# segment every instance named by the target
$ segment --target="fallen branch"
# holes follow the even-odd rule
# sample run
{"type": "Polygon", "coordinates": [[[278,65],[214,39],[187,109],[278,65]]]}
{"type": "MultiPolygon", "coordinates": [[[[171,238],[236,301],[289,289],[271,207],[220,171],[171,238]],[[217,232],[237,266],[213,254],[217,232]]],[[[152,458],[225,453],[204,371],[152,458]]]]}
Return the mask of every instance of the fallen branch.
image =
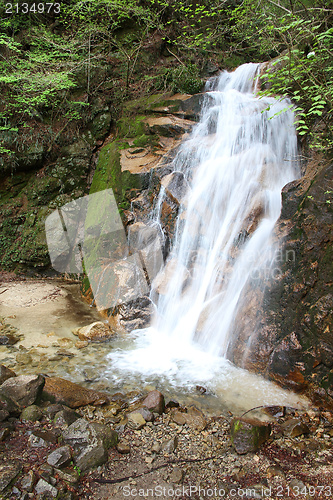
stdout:
{"type": "Polygon", "coordinates": [[[173,464],[182,463],[190,463],[201,462],[218,459],[222,459],[222,457],[216,456],[210,456],[212,457],[193,459],[181,459],[171,460],[165,463],[155,467],[149,470],[139,474],[127,476],[115,479],[105,479],[101,478],[99,479],[95,479],[92,481],[102,484],[115,484],[120,483],[126,481],[130,479],[134,479],[151,473],[160,469],[168,466],[173,464]]]}

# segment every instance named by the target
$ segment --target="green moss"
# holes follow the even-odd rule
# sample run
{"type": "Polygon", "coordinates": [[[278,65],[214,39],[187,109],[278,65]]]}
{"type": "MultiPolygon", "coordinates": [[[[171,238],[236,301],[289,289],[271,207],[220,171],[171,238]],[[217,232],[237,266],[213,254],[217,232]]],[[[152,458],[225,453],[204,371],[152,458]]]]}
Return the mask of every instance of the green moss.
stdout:
{"type": "Polygon", "coordinates": [[[100,152],[99,156],[90,191],[91,194],[107,189],[112,188],[118,204],[122,201],[122,192],[121,171],[119,147],[119,141],[113,141],[102,148],[100,152]]]}
{"type": "Polygon", "coordinates": [[[130,138],[139,137],[145,134],[147,127],[146,123],[144,121],[147,117],[139,115],[134,118],[131,118],[127,116],[123,116],[117,123],[119,137],[125,137],[130,138]]]}
{"type": "Polygon", "coordinates": [[[142,135],[133,141],[133,145],[137,147],[144,147],[148,145],[149,143],[149,136],[145,134],[142,135]]]}

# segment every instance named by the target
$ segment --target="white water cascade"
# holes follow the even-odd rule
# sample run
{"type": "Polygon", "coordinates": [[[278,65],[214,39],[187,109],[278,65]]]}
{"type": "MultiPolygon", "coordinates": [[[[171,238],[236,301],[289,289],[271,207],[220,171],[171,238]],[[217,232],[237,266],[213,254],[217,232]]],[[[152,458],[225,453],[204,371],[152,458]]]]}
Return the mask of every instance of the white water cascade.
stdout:
{"type": "Polygon", "coordinates": [[[173,339],[181,337],[187,342],[195,340],[208,352],[225,355],[242,294],[249,280],[263,281],[272,269],[276,249],[271,241],[271,234],[281,210],[281,190],[285,184],[295,179],[298,173],[296,158],[297,146],[293,111],[280,112],[290,104],[270,98],[258,99],[253,92],[259,65],[247,64],[240,67],[232,74],[222,73],[213,90],[207,93],[207,103],[200,122],[174,162],[174,170],[183,170],[187,178],[193,177],[173,250],[174,274],[169,283],[167,293],[159,299],[157,330],[162,330],[173,339]]]}
{"type": "Polygon", "coordinates": [[[291,103],[271,98],[258,98],[254,91],[260,66],[256,64],[245,64],[232,73],[225,72],[208,84],[201,118],[189,138],[184,142],[173,163],[173,170],[182,172],[190,185],[180,211],[173,248],[165,269],[165,275],[171,274],[165,293],[159,295],[155,322],[150,329],[134,332],[135,342],[128,350],[116,351],[110,354],[111,364],[122,372],[133,373],[145,380],[157,375],[172,384],[182,386],[201,383],[212,387],[215,393],[224,392],[224,398],[234,390],[242,399],[251,391],[254,400],[282,404],[281,390],[278,397],[270,397],[269,383],[231,365],[225,358],[237,315],[248,283],[255,281],[263,286],[266,279],[271,278],[277,248],[272,240],[272,231],[281,211],[281,188],[299,175],[297,156],[297,143],[292,110],[283,111],[291,103]]]}

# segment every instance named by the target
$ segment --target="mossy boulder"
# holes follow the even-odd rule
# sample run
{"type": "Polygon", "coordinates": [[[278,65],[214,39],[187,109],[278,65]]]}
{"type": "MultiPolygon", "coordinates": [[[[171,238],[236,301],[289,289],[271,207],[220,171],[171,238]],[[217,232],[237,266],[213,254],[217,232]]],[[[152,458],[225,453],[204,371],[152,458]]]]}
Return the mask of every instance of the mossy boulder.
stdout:
{"type": "Polygon", "coordinates": [[[256,419],[242,418],[234,418],[231,423],[230,436],[232,444],[238,454],[244,454],[257,451],[262,444],[269,438],[271,431],[271,425],[268,423],[260,421],[256,419]]]}

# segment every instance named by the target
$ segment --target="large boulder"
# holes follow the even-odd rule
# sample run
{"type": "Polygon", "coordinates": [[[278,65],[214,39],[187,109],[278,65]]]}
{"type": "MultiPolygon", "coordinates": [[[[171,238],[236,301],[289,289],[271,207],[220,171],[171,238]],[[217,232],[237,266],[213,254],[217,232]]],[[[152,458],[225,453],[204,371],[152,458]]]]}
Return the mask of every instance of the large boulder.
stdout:
{"type": "Polygon", "coordinates": [[[0,393],[10,399],[16,402],[21,409],[27,406],[33,405],[39,398],[42,392],[45,378],[41,375],[21,375],[16,377],[12,377],[6,380],[0,387],[0,393]]]}
{"type": "Polygon", "coordinates": [[[108,396],[100,392],[84,388],[79,385],[59,377],[47,377],[45,380],[45,384],[43,392],[43,398],[52,402],[63,404],[71,408],[77,408],[88,405],[99,406],[109,402],[108,396]]]}

